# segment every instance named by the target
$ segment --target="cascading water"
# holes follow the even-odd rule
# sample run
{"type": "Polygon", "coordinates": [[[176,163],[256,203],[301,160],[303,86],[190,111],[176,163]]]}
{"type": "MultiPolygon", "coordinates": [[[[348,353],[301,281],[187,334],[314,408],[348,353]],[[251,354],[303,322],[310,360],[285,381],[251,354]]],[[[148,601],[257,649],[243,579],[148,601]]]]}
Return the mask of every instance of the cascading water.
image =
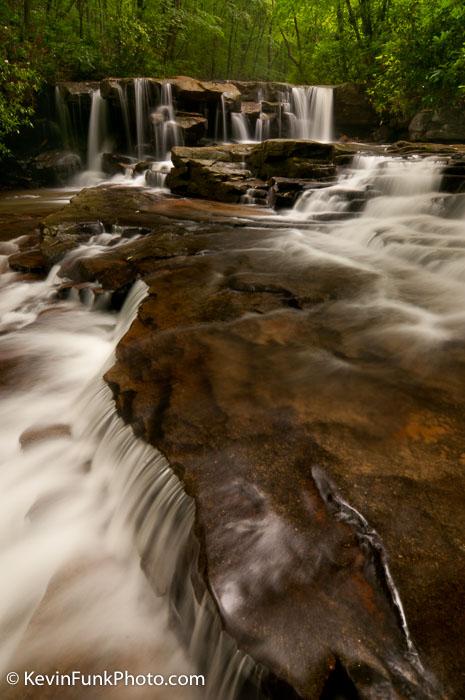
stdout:
{"type": "Polygon", "coordinates": [[[67,104],[63,98],[61,90],[59,85],[55,85],[55,106],[63,146],[67,149],[76,149],[77,145],[77,140],[74,133],[71,117],[67,104]]]}
{"type": "MultiPolygon", "coordinates": [[[[313,260],[334,270],[347,266],[354,278],[361,274],[374,276],[370,296],[344,303],[343,312],[355,327],[357,318],[373,318],[369,339],[373,352],[377,349],[410,372],[415,366],[416,358],[433,351],[447,362],[447,343],[462,340],[463,305],[465,298],[465,252],[463,244],[465,211],[460,196],[440,192],[442,163],[440,158],[415,158],[407,160],[392,157],[360,155],[356,157],[352,166],[340,175],[337,182],[331,186],[303,193],[287,217],[296,223],[281,243],[290,256],[301,256],[302,260],[313,260]]],[[[362,335],[356,342],[363,342],[362,335]]]]}
{"type": "Polygon", "coordinates": [[[101,158],[104,146],[107,136],[107,116],[106,103],[101,95],[100,88],[92,92],[90,117],[89,120],[87,149],[87,170],[97,173],[101,171],[101,158]]]}
{"type": "Polygon", "coordinates": [[[149,107],[148,81],[144,78],[134,78],[135,109],[136,131],[136,140],[137,156],[139,159],[143,159],[146,139],[146,125],[148,121],[149,107]]]}
{"type": "Polygon", "coordinates": [[[259,116],[256,122],[255,129],[255,140],[259,142],[266,140],[270,138],[271,122],[268,115],[262,112],[260,112],[259,116]]]}
{"type": "Polygon", "coordinates": [[[121,111],[122,118],[125,132],[126,144],[128,152],[132,152],[132,141],[130,127],[129,109],[127,93],[126,86],[124,88],[117,82],[116,88],[121,111]]]}
{"type": "Polygon", "coordinates": [[[161,103],[151,115],[154,133],[156,149],[156,156],[157,160],[166,162],[170,160],[170,151],[173,146],[182,145],[182,133],[176,121],[171,84],[168,82],[163,84],[161,92],[161,103]]]}
{"type": "Polygon", "coordinates": [[[234,141],[241,143],[247,143],[252,141],[249,130],[248,120],[245,114],[236,112],[232,112],[231,115],[232,133],[232,137],[234,141]]]}
{"type": "MultiPolygon", "coordinates": [[[[198,601],[186,565],[186,546],[192,537],[193,505],[164,458],[151,447],[135,438],[131,429],[116,415],[110,391],[102,379],[103,371],[114,363],[114,346],[129,327],[147,290],[143,283],[136,284],[118,317],[104,310],[107,297],[98,287],[88,287],[84,307],[72,293],[66,302],[57,300],[56,292],[61,283],[58,265],[44,281],[29,282],[8,271],[0,276],[1,300],[0,353],[15,364],[15,386],[0,393],[1,442],[0,499],[1,540],[0,669],[38,669],[44,673],[66,672],[77,667],[88,673],[101,673],[105,669],[126,669],[132,674],[206,674],[206,687],[157,688],[157,698],[187,700],[235,700],[246,678],[257,677],[257,666],[223,633],[208,592],[198,601]],[[172,604],[190,641],[186,652],[170,629],[168,621],[172,604]],[[140,557],[144,561],[145,577],[140,570],[140,557]],[[147,582],[158,592],[155,597],[147,582]]],[[[98,253],[128,240],[117,227],[110,233],[99,233],[65,258],[63,269],[73,259],[98,253]]],[[[155,690],[123,687],[123,695],[111,687],[111,697],[150,698],[155,690]]],[[[107,688],[99,688],[99,697],[107,697],[107,688]]],[[[191,560],[192,571],[196,570],[196,560],[191,560]]],[[[9,254],[16,245],[8,244],[9,254]]]]}
{"type": "Polygon", "coordinates": [[[288,113],[290,123],[291,138],[314,140],[324,142],[328,142],[334,139],[333,116],[333,88],[324,86],[313,86],[309,87],[294,87],[291,92],[290,109],[288,113]]]}

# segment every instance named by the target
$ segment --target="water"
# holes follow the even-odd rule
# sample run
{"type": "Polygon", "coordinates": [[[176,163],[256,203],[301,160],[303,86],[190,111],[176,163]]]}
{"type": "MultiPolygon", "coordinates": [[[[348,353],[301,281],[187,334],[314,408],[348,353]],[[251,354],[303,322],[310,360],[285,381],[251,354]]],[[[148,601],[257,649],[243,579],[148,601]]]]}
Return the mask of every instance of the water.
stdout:
{"type": "Polygon", "coordinates": [[[250,135],[249,126],[247,118],[245,114],[241,113],[232,112],[231,115],[232,133],[232,137],[233,141],[240,143],[248,143],[253,140],[250,135]]]}
{"type": "Polygon", "coordinates": [[[151,115],[155,140],[155,147],[156,159],[159,161],[169,161],[170,152],[173,146],[182,145],[183,140],[181,130],[178,125],[175,118],[175,112],[172,94],[172,85],[168,82],[163,84],[161,94],[161,103],[151,115]]]}
{"type": "Polygon", "coordinates": [[[146,127],[148,120],[149,104],[148,81],[144,78],[134,78],[135,109],[136,133],[136,143],[137,157],[141,160],[144,156],[144,151],[146,143],[146,127]]]}
{"type": "Polygon", "coordinates": [[[74,133],[71,117],[66,101],[64,99],[59,85],[55,85],[55,107],[59,125],[63,146],[66,149],[75,149],[77,145],[76,135],[74,133]]]}
{"type": "MultiPolygon", "coordinates": [[[[143,283],[136,284],[118,316],[105,310],[109,296],[97,287],[71,292],[66,301],[56,299],[60,268],[56,266],[44,281],[28,282],[6,269],[0,276],[0,356],[15,365],[12,385],[4,382],[0,394],[0,564],[2,571],[0,606],[0,671],[34,669],[46,673],[78,669],[95,674],[107,669],[126,669],[133,674],[175,674],[208,673],[208,685],[200,691],[193,687],[175,689],[178,700],[234,700],[246,676],[256,672],[255,666],[222,631],[207,593],[197,602],[185,564],[185,550],[193,533],[194,505],[162,456],[132,433],[116,415],[110,391],[101,376],[114,363],[114,348],[133,320],[147,289],[143,283]],[[172,587],[176,588],[177,613],[187,621],[182,634],[190,636],[188,646],[181,645],[169,626],[172,587]],[[146,575],[141,572],[140,559],[144,559],[146,575]]],[[[118,227],[102,232],[68,255],[65,261],[102,252],[107,247],[125,243],[124,228],[118,227]]],[[[133,697],[132,689],[111,690],[112,697],[133,697]]],[[[133,692],[138,698],[153,697],[153,689],[137,689],[133,692]]],[[[161,700],[173,698],[173,690],[162,688],[156,693],[161,700]]],[[[4,256],[16,250],[16,242],[5,244],[4,256]]],[[[99,690],[99,696],[106,697],[108,692],[99,690]]]]}
{"type": "Polygon", "coordinates": [[[97,173],[101,172],[101,158],[107,138],[107,115],[106,102],[101,95],[100,88],[92,92],[90,117],[89,121],[87,145],[87,170],[97,173]]]}
{"type": "Polygon", "coordinates": [[[313,86],[309,87],[292,87],[290,110],[288,114],[291,128],[291,138],[304,139],[326,142],[334,141],[333,116],[333,88],[324,86],[313,86]]]}
{"type": "Polygon", "coordinates": [[[118,96],[124,128],[125,134],[127,151],[132,153],[132,142],[130,126],[129,109],[127,93],[127,89],[125,85],[124,89],[119,83],[116,83],[116,88],[118,96]]]}

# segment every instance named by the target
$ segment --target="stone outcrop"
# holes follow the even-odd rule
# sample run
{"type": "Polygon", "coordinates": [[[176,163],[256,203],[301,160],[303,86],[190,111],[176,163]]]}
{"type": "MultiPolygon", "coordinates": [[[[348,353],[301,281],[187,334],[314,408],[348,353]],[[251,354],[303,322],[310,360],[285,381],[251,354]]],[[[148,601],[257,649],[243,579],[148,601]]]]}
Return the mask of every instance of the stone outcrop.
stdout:
{"type": "Polygon", "coordinates": [[[248,190],[268,188],[272,183],[266,184],[273,176],[286,173],[289,178],[304,178],[311,182],[331,182],[337,169],[334,162],[335,150],[331,145],[321,144],[305,141],[283,140],[270,140],[259,144],[237,144],[222,146],[199,148],[174,147],[172,151],[173,169],[167,179],[167,185],[174,193],[228,202],[239,202],[248,190]]]}
{"type": "Polygon", "coordinates": [[[462,108],[445,107],[438,109],[425,109],[416,114],[410,123],[409,128],[409,136],[412,141],[441,142],[449,143],[453,142],[461,143],[465,143],[465,123],[463,106],[462,108]]]}
{"type": "Polygon", "coordinates": [[[334,111],[336,136],[347,135],[351,137],[358,137],[367,138],[376,130],[379,125],[379,117],[376,113],[369,99],[363,86],[358,85],[351,83],[345,83],[334,87],[334,111]]]}

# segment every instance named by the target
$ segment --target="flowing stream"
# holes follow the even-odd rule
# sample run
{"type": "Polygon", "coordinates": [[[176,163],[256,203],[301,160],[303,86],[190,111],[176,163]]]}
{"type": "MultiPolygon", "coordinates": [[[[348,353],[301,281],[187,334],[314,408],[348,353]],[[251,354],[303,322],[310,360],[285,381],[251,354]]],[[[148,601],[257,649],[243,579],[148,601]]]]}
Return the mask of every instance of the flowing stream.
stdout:
{"type": "MultiPolygon", "coordinates": [[[[110,391],[101,377],[112,363],[115,346],[134,318],[146,287],[136,284],[119,315],[108,311],[108,296],[98,287],[86,285],[62,294],[58,266],[42,281],[30,280],[8,270],[6,258],[18,245],[13,241],[2,245],[0,288],[0,357],[4,371],[0,395],[0,497],[1,543],[0,665],[3,671],[35,667],[43,672],[80,666],[97,672],[103,668],[127,668],[131,673],[190,674],[208,671],[208,688],[178,687],[175,698],[209,698],[216,700],[259,697],[253,689],[241,694],[246,678],[256,687],[261,671],[221,630],[207,593],[201,601],[195,598],[189,576],[195,569],[195,557],[188,572],[179,568],[192,533],[193,505],[165,460],[152,448],[137,439],[115,414],[110,391]],[[182,644],[168,623],[173,613],[172,588],[184,580],[174,605],[175,615],[183,624],[190,619],[182,644]],[[144,575],[140,567],[141,556],[146,563],[144,575]]],[[[441,357],[450,342],[463,341],[465,287],[464,196],[440,193],[443,164],[440,158],[401,158],[358,155],[330,186],[303,192],[292,211],[263,222],[283,231],[269,242],[271,256],[277,247],[294,266],[312,262],[336,275],[344,268],[355,278],[372,280],[361,293],[335,303],[330,309],[334,323],[358,344],[384,355],[407,371],[415,371],[420,357],[441,357]]],[[[126,241],[119,227],[99,234],[67,256],[93,255],[126,241]]],[[[174,697],[163,689],[137,697],[174,697]]],[[[133,697],[126,687],[122,697],[133,697]]]]}
{"type": "MultiPolygon", "coordinates": [[[[0,671],[31,669],[41,673],[70,672],[76,669],[89,673],[125,669],[131,674],[183,675],[180,687],[99,689],[99,697],[132,697],[233,699],[252,663],[223,635],[207,598],[196,602],[187,570],[179,571],[179,563],[193,526],[193,505],[163,457],[147,444],[135,439],[131,429],[117,417],[110,392],[101,376],[113,363],[114,346],[129,327],[146,292],[144,283],[136,284],[118,315],[107,311],[109,296],[97,287],[70,288],[63,299],[59,265],[42,281],[24,280],[5,266],[6,256],[15,250],[16,242],[2,244],[0,287],[0,355],[3,369],[0,396],[0,533],[1,596],[0,613],[0,671]],[[176,611],[194,619],[187,651],[169,627],[171,587],[177,590],[176,611]],[[185,677],[199,673],[199,658],[208,674],[206,687],[186,686],[185,677]],[[146,573],[141,572],[141,556],[146,562],[146,573]]],[[[120,226],[96,235],[66,258],[92,255],[126,241],[120,226]]],[[[22,698],[23,685],[13,697],[22,698]]]]}

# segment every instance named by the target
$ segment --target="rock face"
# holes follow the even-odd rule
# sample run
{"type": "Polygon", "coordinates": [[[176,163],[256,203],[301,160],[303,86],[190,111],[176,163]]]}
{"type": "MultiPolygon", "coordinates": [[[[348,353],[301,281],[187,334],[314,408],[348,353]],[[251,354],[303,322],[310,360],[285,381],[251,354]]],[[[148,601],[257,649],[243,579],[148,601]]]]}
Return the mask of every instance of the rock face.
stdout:
{"type": "Polygon", "coordinates": [[[266,183],[271,177],[280,173],[287,173],[289,178],[305,178],[311,181],[330,181],[336,173],[336,167],[334,161],[335,150],[332,146],[305,141],[283,140],[276,139],[257,144],[236,144],[223,146],[200,148],[191,148],[175,147],[172,151],[173,169],[167,179],[167,185],[174,193],[228,202],[239,202],[248,190],[268,188],[266,183]]]}
{"type": "Polygon", "coordinates": [[[337,136],[346,135],[365,138],[370,136],[379,125],[379,118],[374,110],[363,86],[350,83],[335,86],[334,91],[334,106],[335,128],[337,136]]]}
{"type": "Polygon", "coordinates": [[[463,109],[456,109],[445,107],[437,110],[427,109],[423,110],[414,116],[409,126],[409,134],[412,141],[465,143],[465,122],[463,109]]]}
{"type": "MultiPolygon", "coordinates": [[[[107,289],[124,288],[141,276],[150,288],[136,321],[118,346],[116,364],[106,375],[122,417],[168,458],[197,504],[197,533],[202,545],[202,569],[225,625],[238,644],[304,698],[335,697],[438,699],[461,700],[465,691],[462,605],[465,592],[463,484],[464,379],[462,346],[447,347],[431,357],[405,363],[382,331],[387,320],[380,311],[363,303],[388,283],[402,299],[412,291],[397,270],[382,271],[370,264],[352,265],[342,255],[324,256],[325,234],[317,229],[293,234],[288,228],[261,227],[259,220],[188,224],[155,214],[156,202],[150,195],[109,188],[106,192],[84,191],[64,210],[49,217],[43,231],[77,220],[122,220],[152,229],[143,237],[100,255],[75,262],[65,273],[79,282],[100,282],[107,289]],[[394,583],[403,605],[411,637],[406,633],[394,583]],[[307,235],[316,242],[314,252],[300,245],[307,235]],[[117,210],[118,195],[125,202],[117,210]]],[[[186,211],[175,210],[183,201],[173,199],[168,203],[182,220],[186,211]]]]}

